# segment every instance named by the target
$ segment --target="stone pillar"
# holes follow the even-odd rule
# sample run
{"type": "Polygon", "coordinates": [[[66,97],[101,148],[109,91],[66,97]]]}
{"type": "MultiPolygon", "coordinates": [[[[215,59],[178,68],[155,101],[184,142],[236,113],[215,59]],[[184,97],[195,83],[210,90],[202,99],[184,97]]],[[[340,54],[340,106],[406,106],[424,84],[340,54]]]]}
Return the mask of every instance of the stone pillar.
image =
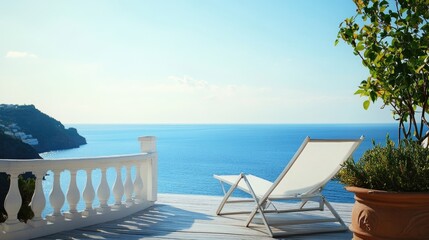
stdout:
{"type": "Polygon", "coordinates": [[[152,136],[145,136],[138,139],[141,145],[141,150],[142,152],[150,154],[150,162],[143,164],[143,171],[148,170],[147,173],[143,175],[143,184],[146,189],[147,186],[147,201],[157,201],[157,189],[158,169],[157,165],[158,159],[156,147],[156,137],[152,136]]]}

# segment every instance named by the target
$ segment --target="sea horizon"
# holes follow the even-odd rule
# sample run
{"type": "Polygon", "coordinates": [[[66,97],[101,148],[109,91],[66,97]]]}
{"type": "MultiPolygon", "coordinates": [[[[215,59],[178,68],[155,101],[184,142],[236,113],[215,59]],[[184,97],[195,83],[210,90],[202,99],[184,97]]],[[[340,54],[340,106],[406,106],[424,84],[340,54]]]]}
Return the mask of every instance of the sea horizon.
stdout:
{"type": "Polygon", "coordinates": [[[85,125],[399,125],[395,122],[363,122],[365,123],[357,122],[351,122],[329,123],[322,123],[324,122],[316,123],[318,122],[313,123],[309,122],[299,123],[271,123],[267,122],[267,123],[262,122],[248,123],[238,123],[233,122],[229,123],[208,123],[205,122],[201,123],[63,123],[64,126],[68,128],[69,127],[85,125]]]}

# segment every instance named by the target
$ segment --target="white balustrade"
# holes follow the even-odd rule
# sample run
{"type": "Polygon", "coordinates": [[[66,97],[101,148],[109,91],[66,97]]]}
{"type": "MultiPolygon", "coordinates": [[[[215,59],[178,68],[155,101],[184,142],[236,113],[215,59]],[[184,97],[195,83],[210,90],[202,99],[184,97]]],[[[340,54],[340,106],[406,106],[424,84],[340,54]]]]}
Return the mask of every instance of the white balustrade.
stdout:
{"type": "Polygon", "coordinates": [[[0,223],[0,239],[4,240],[15,239],[26,239],[44,236],[58,232],[70,230],[121,218],[152,206],[157,198],[157,164],[156,141],[155,137],[143,137],[139,138],[141,145],[142,153],[130,155],[106,157],[51,160],[16,160],[0,159],[0,171],[10,175],[10,187],[4,202],[4,207],[8,215],[7,219],[4,223],[0,223]],[[25,172],[31,172],[36,176],[35,183],[35,190],[31,200],[30,206],[35,216],[26,222],[19,222],[18,215],[22,202],[18,186],[18,176],[25,172]],[[70,172],[70,181],[67,189],[61,190],[62,175],[68,171],[70,172]],[[113,168],[116,172],[116,178],[113,186],[109,186],[107,173],[113,168]],[[86,179],[79,179],[78,170],[86,171],[86,179]],[[48,184],[42,184],[44,177],[49,171],[48,184]],[[78,188],[78,182],[84,182],[84,188],[82,192],[78,188]],[[94,188],[93,183],[94,178],[100,180],[99,185],[94,188]],[[122,169],[125,169],[125,182],[122,181],[122,169]],[[42,216],[45,209],[51,209],[46,216],[42,216]],[[78,207],[82,197],[85,206],[78,207]],[[45,192],[49,192],[49,202],[45,197],[45,192]],[[109,199],[114,198],[114,203],[109,206],[109,199]],[[101,169],[101,176],[95,173],[97,169],[101,169]],[[133,180],[132,173],[135,169],[135,176],[133,180]],[[98,199],[98,206],[94,205],[98,199]],[[64,213],[60,212],[63,208],[64,213]]]}

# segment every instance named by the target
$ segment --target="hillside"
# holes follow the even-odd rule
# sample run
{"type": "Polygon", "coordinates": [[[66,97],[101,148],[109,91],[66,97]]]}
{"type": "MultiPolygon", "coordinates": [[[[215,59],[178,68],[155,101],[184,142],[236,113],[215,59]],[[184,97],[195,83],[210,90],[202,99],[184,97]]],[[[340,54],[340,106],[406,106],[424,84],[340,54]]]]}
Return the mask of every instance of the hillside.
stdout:
{"type": "Polygon", "coordinates": [[[35,105],[12,105],[0,104],[0,131],[6,134],[22,140],[22,141],[31,145],[38,153],[49,151],[76,148],[82,145],[86,144],[86,139],[78,134],[77,130],[74,128],[70,128],[66,129],[62,123],[36,109],[35,105]]]}
{"type": "Polygon", "coordinates": [[[0,159],[41,159],[41,158],[34,148],[29,145],[22,142],[22,141],[7,135],[1,132],[0,133],[0,159]]]}

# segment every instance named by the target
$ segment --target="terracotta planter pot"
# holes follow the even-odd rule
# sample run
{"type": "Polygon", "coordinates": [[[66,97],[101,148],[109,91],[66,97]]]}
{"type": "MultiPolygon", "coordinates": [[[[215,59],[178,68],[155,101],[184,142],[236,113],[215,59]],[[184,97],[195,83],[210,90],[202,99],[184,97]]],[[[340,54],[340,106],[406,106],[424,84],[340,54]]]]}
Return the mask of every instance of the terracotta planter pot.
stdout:
{"type": "Polygon", "coordinates": [[[352,212],[352,222],[350,229],[354,235],[354,239],[429,239],[429,193],[401,193],[389,192],[353,187],[346,187],[347,190],[355,194],[355,203],[352,212]]]}

